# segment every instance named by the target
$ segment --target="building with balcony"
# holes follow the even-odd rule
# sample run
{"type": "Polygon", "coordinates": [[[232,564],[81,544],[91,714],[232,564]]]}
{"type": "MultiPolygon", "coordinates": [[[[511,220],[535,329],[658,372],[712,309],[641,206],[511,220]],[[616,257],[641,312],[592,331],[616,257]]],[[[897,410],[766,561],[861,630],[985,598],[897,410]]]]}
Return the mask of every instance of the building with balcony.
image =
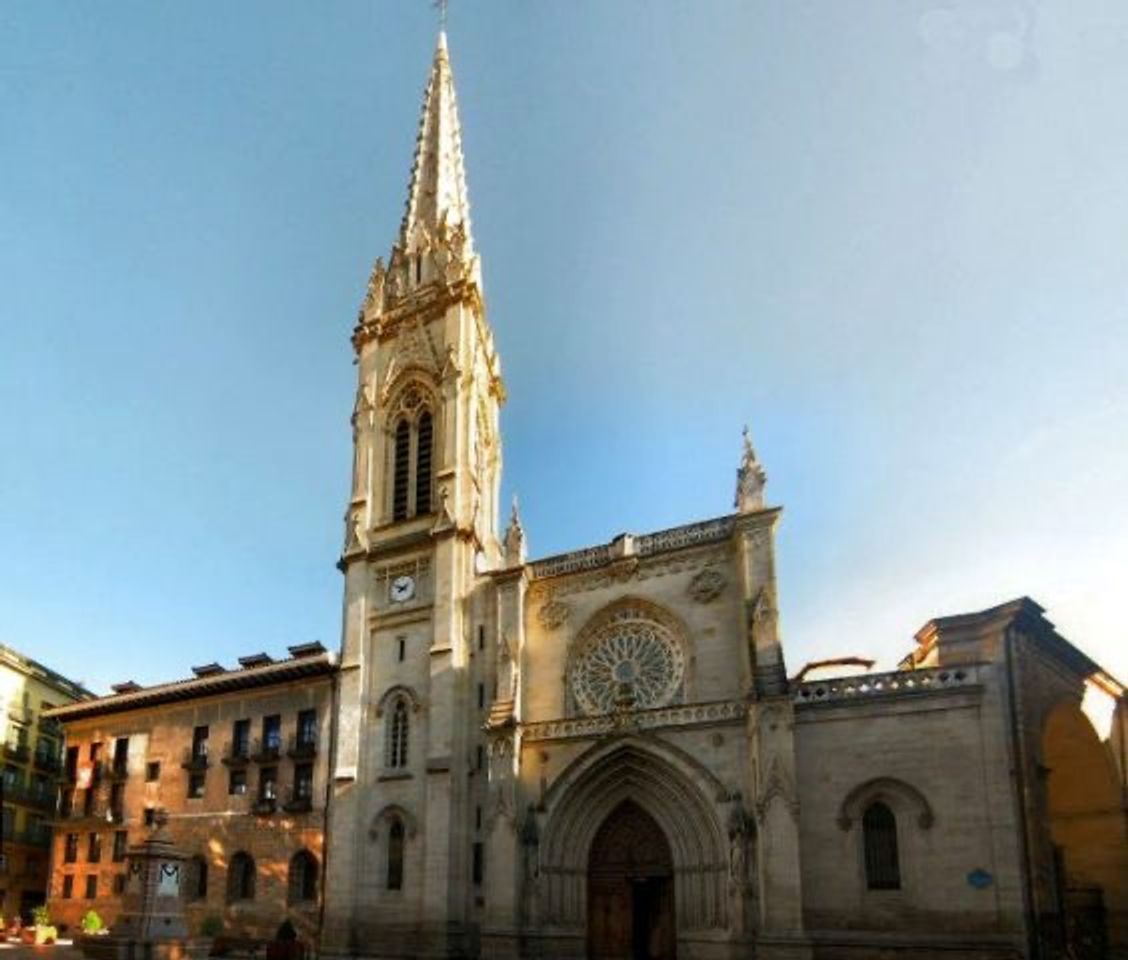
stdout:
{"type": "Polygon", "coordinates": [[[193,678],[146,688],[130,682],[116,685],[112,695],[56,709],[51,715],[66,728],[63,783],[55,826],[51,895],[53,920],[72,925],[91,907],[111,924],[120,910],[128,849],[144,840],[159,808],[168,814],[167,828],[177,844],[192,854],[185,890],[189,921],[196,932],[208,916],[221,917],[226,928],[248,936],[270,937],[287,918],[307,941],[315,936],[320,899],[328,762],[323,744],[329,744],[336,659],[317,643],[290,647],[290,657],[277,662],[263,655],[241,658],[239,668],[227,670],[214,663],[194,668],[193,678]]]}
{"type": "Polygon", "coordinates": [[[62,731],[58,722],[44,715],[45,710],[94,696],[82,686],[13,649],[0,644],[0,709],[3,715],[2,767],[0,771],[0,790],[2,794],[2,856],[0,860],[0,910],[6,918],[18,914],[29,920],[31,909],[45,901],[48,873],[48,851],[51,834],[49,822],[54,813],[61,765],[62,731]]]}

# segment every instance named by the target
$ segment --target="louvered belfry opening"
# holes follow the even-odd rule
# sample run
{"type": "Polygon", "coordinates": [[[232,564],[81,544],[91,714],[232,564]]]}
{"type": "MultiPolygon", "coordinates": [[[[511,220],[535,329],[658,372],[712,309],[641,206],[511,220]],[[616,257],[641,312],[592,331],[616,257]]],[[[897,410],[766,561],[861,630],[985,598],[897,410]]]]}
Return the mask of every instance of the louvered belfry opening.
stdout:
{"type": "Polygon", "coordinates": [[[431,413],[425,411],[420,417],[417,429],[417,441],[415,514],[420,515],[431,513],[433,428],[431,413]]]}
{"type": "Polygon", "coordinates": [[[393,520],[402,520],[407,518],[410,463],[409,464],[410,444],[410,426],[406,420],[402,420],[397,424],[395,435],[393,478],[393,520]]]}

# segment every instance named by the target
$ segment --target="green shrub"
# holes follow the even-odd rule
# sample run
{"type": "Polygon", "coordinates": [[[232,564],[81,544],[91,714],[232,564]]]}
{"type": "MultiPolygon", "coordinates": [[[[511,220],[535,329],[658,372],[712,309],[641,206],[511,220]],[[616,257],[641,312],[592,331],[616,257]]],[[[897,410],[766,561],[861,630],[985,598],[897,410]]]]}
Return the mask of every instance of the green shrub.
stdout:
{"type": "Polygon", "coordinates": [[[46,905],[40,905],[33,908],[32,912],[33,922],[35,926],[46,926],[50,925],[50,915],[46,905]]]}
{"type": "Polygon", "coordinates": [[[102,919],[97,912],[91,909],[84,914],[80,922],[81,929],[87,934],[95,934],[102,930],[104,926],[102,919]]]}
{"type": "Polygon", "coordinates": [[[202,921],[200,930],[202,936],[214,938],[220,936],[223,932],[223,922],[222,918],[216,915],[209,915],[202,921]]]}

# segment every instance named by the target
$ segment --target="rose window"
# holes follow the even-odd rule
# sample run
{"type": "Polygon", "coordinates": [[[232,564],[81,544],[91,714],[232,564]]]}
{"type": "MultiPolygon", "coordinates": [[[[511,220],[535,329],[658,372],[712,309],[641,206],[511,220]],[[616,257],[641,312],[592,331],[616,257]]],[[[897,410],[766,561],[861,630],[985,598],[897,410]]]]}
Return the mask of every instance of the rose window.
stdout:
{"type": "Polygon", "coordinates": [[[570,670],[570,685],[577,705],[584,714],[603,714],[613,712],[617,707],[648,708],[665,706],[679,697],[683,680],[685,660],[681,645],[671,629],[642,611],[633,608],[619,610],[605,621],[583,645],[570,670]]]}

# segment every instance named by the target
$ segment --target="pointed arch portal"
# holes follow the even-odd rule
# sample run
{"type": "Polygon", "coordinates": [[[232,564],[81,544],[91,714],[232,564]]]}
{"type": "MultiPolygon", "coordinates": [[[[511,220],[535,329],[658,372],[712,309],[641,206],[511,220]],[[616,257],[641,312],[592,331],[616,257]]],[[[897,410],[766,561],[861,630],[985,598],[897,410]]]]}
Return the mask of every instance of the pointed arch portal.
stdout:
{"type": "Polygon", "coordinates": [[[626,800],[613,810],[596,833],[588,856],[588,955],[596,960],[672,960],[676,951],[673,900],[673,860],[669,844],[661,828],[650,815],[633,801],[626,800]]]}

